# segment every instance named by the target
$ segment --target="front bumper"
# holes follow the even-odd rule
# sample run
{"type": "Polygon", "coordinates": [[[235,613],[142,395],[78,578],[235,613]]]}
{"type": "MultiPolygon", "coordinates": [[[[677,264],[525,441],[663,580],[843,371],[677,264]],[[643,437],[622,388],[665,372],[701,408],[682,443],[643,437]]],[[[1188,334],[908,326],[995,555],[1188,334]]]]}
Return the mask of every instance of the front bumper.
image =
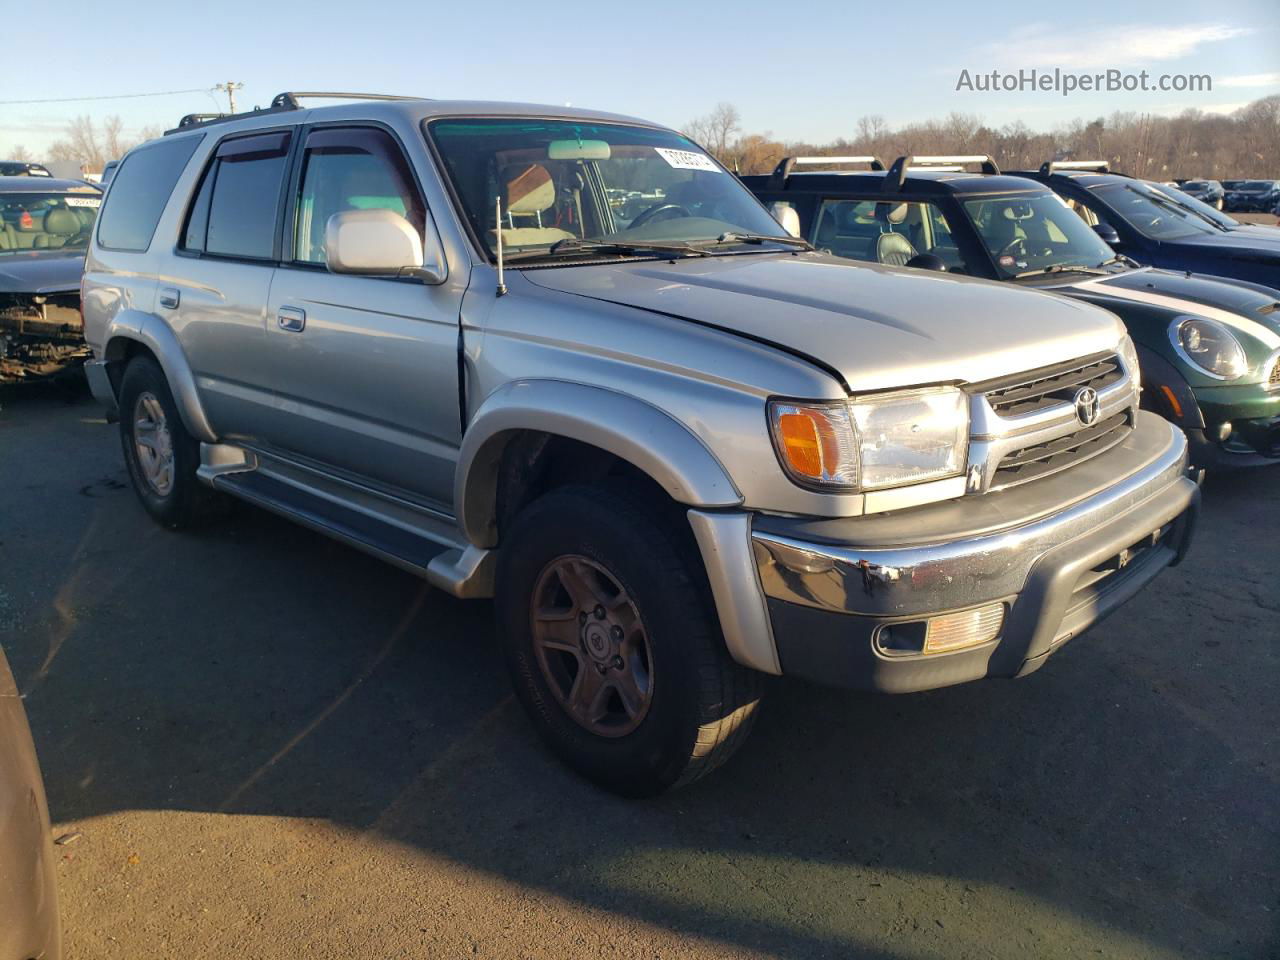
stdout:
{"type": "MultiPolygon", "coordinates": [[[[918,691],[985,677],[1021,677],[1039,667],[1046,657],[1130,598],[1165,567],[1180,561],[1190,541],[1200,496],[1196,484],[1186,477],[1187,446],[1181,430],[1144,411],[1130,437],[1116,448],[1053,477],[1013,490],[872,517],[828,520],[756,516],[749,536],[779,672],[835,685],[888,692],[918,691]],[[904,653],[882,647],[883,628],[997,603],[1006,605],[999,635],[981,645],[946,653],[904,653]]],[[[729,631],[737,625],[725,624],[730,649],[754,647],[729,631]]]]}

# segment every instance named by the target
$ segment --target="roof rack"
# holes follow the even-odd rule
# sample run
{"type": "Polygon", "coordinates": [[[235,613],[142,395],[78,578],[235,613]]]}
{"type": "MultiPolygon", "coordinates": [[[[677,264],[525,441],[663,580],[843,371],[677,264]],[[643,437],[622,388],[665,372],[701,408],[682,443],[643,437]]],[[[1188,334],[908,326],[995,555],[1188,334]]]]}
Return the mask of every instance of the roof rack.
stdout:
{"type": "Polygon", "coordinates": [[[250,117],[302,109],[301,99],[328,99],[375,100],[386,101],[405,101],[423,99],[418,97],[371,93],[286,91],[276,95],[268,108],[256,107],[252,110],[238,113],[194,113],[183,116],[175,128],[165,131],[165,136],[198,127],[250,117]]]}
{"type": "Polygon", "coordinates": [[[1086,171],[1107,174],[1112,172],[1107,161],[1048,161],[1041,165],[1039,171],[1041,175],[1049,175],[1061,171],[1086,171]]]}
{"type": "Polygon", "coordinates": [[[907,155],[898,157],[894,162],[885,178],[883,187],[886,192],[902,190],[909,169],[930,169],[936,172],[956,172],[971,164],[980,164],[983,174],[999,175],[1001,171],[994,159],[988,155],[970,155],[922,156],[907,155]]]}
{"type": "Polygon", "coordinates": [[[372,93],[334,92],[319,92],[287,91],[276,95],[271,102],[271,109],[301,109],[300,99],[337,99],[399,101],[419,100],[425,98],[410,96],[372,93]]]}
{"type": "Polygon", "coordinates": [[[871,171],[883,171],[887,168],[878,157],[869,155],[865,156],[806,156],[784,157],[778,164],[770,176],[769,188],[780,189],[796,165],[835,165],[866,164],[871,171]]]}

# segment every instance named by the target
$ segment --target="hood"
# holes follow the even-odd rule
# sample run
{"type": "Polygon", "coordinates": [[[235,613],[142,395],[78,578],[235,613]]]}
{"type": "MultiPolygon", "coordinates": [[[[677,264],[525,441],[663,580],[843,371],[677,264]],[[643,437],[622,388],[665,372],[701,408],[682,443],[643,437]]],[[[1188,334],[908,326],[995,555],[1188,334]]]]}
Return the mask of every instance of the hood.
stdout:
{"type": "Polygon", "coordinates": [[[1221,309],[1255,320],[1280,332],[1280,295],[1266,293],[1263,287],[1243,284],[1208,276],[1156,269],[1137,269],[1098,281],[1072,286],[1113,295],[1119,299],[1133,301],[1140,295],[1150,294],[1179,301],[1178,312],[1197,313],[1204,307],[1221,309]]]}
{"type": "Polygon", "coordinates": [[[800,254],[752,254],[524,270],[524,278],[544,288],[662,313],[730,331],[807,357],[838,373],[852,392],[949,382],[978,382],[1116,348],[1124,330],[1115,316],[1083,302],[988,281],[858,263],[814,253],[800,254]]]}
{"type": "Polygon", "coordinates": [[[15,253],[0,254],[0,293],[51,293],[78,289],[84,268],[85,251],[34,250],[15,253]]]}
{"type": "Polygon", "coordinates": [[[1152,269],[1139,269],[1104,278],[1089,278],[1057,289],[1065,293],[1072,292],[1091,297],[1094,301],[1122,312],[1124,303],[1139,304],[1166,309],[1170,316],[1185,314],[1212,318],[1253,337],[1273,348],[1280,346],[1280,299],[1264,292],[1265,288],[1204,276],[1152,269]]]}
{"type": "Polygon", "coordinates": [[[1227,231],[1179,238],[1167,242],[1171,246],[1191,246],[1207,252],[1248,259],[1257,257],[1280,264],[1280,230],[1274,230],[1274,236],[1265,232],[1240,229],[1232,229],[1227,231]]]}

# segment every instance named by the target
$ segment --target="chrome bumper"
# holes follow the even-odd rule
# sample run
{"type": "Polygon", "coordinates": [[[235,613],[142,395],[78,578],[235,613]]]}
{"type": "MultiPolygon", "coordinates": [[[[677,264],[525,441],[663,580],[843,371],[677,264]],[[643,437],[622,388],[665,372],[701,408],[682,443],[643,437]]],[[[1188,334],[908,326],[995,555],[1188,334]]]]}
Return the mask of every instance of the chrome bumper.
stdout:
{"type": "MultiPolygon", "coordinates": [[[[1200,492],[1186,476],[1186,441],[1180,431],[1153,415],[1142,413],[1132,436],[1117,448],[1054,477],[1008,492],[968,498],[877,517],[825,520],[755,517],[749,538],[778,672],[848,686],[898,692],[925,689],[985,676],[1017,676],[1036,668],[1047,654],[1119,606],[1186,551],[1200,492]],[[1008,604],[1001,634],[981,646],[949,653],[888,656],[874,642],[880,627],[996,602],[1008,604]],[[1094,569],[1110,563],[1117,569],[1099,574],[1094,569]]],[[[737,624],[723,624],[730,649],[740,661],[759,668],[761,639],[742,632],[743,610],[753,611],[739,596],[737,624]]],[[[712,586],[724,620],[723,588],[712,571],[712,586]]]]}

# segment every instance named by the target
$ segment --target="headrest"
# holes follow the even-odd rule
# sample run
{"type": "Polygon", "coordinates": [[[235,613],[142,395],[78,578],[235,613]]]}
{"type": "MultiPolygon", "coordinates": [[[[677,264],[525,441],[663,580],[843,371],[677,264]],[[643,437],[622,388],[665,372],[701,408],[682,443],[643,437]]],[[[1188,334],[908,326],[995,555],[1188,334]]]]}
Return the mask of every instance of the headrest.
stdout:
{"type": "Polygon", "coordinates": [[[876,207],[876,218],[882,222],[890,224],[900,224],[905,221],[909,208],[909,204],[905,202],[894,203],[886,202],[877,202],[876,207]]]}
{"type": "Polygon", "coordinates": [[[81,222],[74,212],[68,209],[56,208],[49,210],[44,219],[44,232],[66,236],[71,236],[80,232],[81,222]]]}
{"type": "Polygon", "coordinates": [[[505,212],[515,215],[540,213],[554,206],[556,195],[555,186],[549,171],[541,164],[524,164],[506,168],[503,172],[505,183],[505,212]]]}
{"type": "Polygon", "coordinates": [[[23,210],[16,223],[16,228],[19,233],[44,232],[44,225],[45,213],[40,211],[34,213],[28,210],[23,210]]]}

